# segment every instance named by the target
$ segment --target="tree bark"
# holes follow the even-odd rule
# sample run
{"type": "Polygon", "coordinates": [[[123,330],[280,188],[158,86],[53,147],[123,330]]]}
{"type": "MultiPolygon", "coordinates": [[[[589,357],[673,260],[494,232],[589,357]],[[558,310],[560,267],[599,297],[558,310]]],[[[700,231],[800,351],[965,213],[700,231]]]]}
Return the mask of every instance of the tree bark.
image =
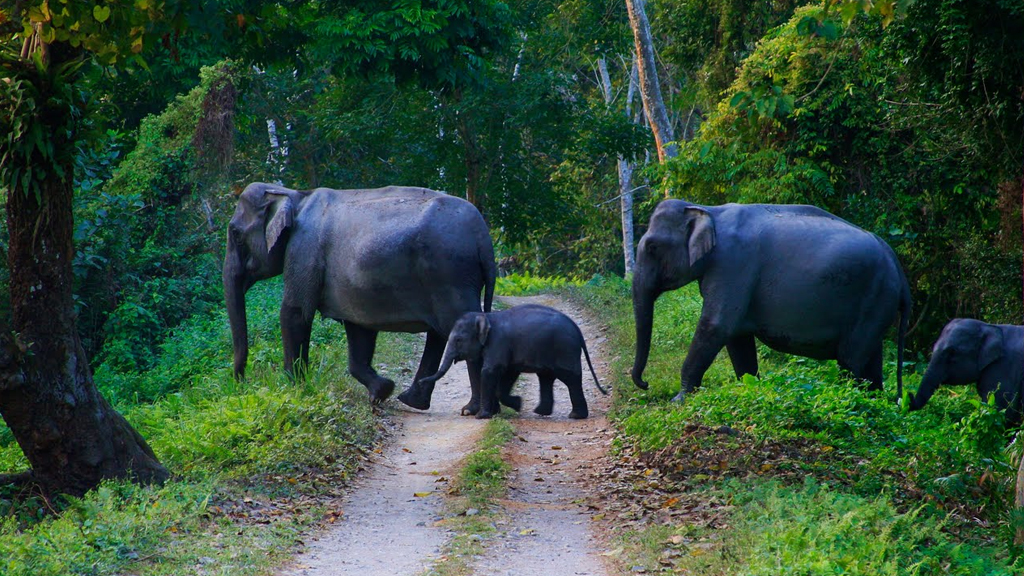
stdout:
{"type": "Polygon", "coordinates": [[[660,164],[677,154],[672,128],[663,99],[656,67],[656,62],[649,22],[645,10],[645,0],[626,0],[630,23],[634,36],[639,76],[639,84],[644,110],[653,132],[660,164]]]}
{"type": "MultiPolygon", "coordinates": [[[[129,478],[144,482],[162,481],[169,476],[142,437],[98,393],[77,332],[72,294],[73,270],[72,153],[58,153],[68,159],[61,167],[67,178],[60,178],[52,170],[35,190],[25,191],[15,183],[7,183],[7,221],[9,232],[8,266],[10,271],[11,327],[0,327],[0,413],[31,465],[31,476],[45,491],[81,495],[104,479],[129,478]]],[[[46,125],[66,126],[65,119],[51,117],[57,114],[50,109],[49,116],[34,119],[46,125]]],[[[75,145],[70,139],[62,142],[52,129],[55,148],[75,145]]]]}

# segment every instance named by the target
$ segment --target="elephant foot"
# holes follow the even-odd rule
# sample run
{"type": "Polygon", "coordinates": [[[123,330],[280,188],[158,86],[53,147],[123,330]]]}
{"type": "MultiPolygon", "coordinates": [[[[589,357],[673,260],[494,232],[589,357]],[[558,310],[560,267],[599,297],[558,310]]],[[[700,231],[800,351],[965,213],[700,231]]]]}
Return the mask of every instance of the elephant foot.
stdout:
{"type": "Polygon", "coordinates": [[[472,416],[477,414],[480,410],[480,405],[478,400],[472,400],[461,408],[461,415],[466,416],[472,416]]]}
{"type": "Polygon", "coordinates": [[[429,409],[431,400],[431,390],[426,391],[414,385],[408,388],[398,396],[398,400],[410,407],[421,410],[425,410],[429,409]]]}
{"type": "Polygon", "coordinates": [[[574,409],[569,413],[568,417],[571,419],[585,419],[589,416],[588,410],[584,409],[585,410],[578,411],[574,409]]]}
{"type": "Polygon", "coordinates": [[[521,396],[514,396],[510,395],[502,398],[501,403],[517,412],[520,412],[522,407],[522,400],[521,396]]]}
{"type": "Polygon", "coordinates": [[[672,402],[681,404],[685,401],[686,395],[686,391],[681,390],[680,392],[675,395],[672,399],[672,402]]]}
{"type": "Polygon", "coordinates": [[[481,410],[476,413],[475,417],[478,419],[489,419],[493,417],[494,413],[488,410],[481,410]]]}
{"type": "Polygon", "coordinates": [[[544,416],[548,416],[552,414],[553,410],[553,404],[545,404],[541,403],[536,406],[533,411],[536,414],[544,416]]]}
{"type": "Polygon", "coordinates": [[[368,388],[371,402],[374,404],[380,404],[390,397],[395,387],[395,383],[389,379],[381,379],[369,387],[368,388]]]}

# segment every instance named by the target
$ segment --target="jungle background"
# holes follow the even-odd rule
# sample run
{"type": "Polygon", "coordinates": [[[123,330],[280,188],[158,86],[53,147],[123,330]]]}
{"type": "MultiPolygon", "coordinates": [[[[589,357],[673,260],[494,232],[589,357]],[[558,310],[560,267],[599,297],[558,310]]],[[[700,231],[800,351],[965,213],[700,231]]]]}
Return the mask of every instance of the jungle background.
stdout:
{"type": "MultiPolygon", "coordinates": [[[[73,105],[81,120],[73,137],[74,301],[78,332],[100,392],[141,431],[178,479],[156,490],[109,483],[87,496],[53,503],[46,495],[0,492],[0,540],[10,574],[113,573],[126,568],[174,572],[147,562],[146,546],[165,550],[167,534],[199,531],[234,494],[223,479],[277,476],[269,490],[288,490],[305,468],[348,458],[372,442],[376,428],[361,395],[331,382],[345,379],[343,346],[318,358],[324,373],[297,387],[280,377],[275,302],[281,286],[270,281],[249,292],[254,375],[249,384],[233,383],[220,277],[226,228],[238,192],[251,181],[279,182],[293,188],[357,188],[401,184],[440,189],[473,201],[491,225],[506,294],[559,289],[607,314],[625,360],[631,359],[627,266],[623,253],[621,164],[630,168],[636,241],[657,202],[668,196],[698,203],[768,202],[816,204],[880,236],[896,250],[911,282],[915,305],[909,337],[909,372],[922,369],[939,329],[953,316],[1016,324],[1022,322],[1022,191],[1024,187],[1024,5],[1016,0],[917,0],[901,3],[722,0],[652,0],[647,4],[661,88],[679,151],[661,163],[635,85],[633,36],[624,2],[599,0],[483,2],[469,22],[426,17],[428,2],[396,1],[378,15],[370,3],[348,2],[325,18],[284,3],[254,3],[237,12],[240,34],[230,49],[201,35],[165,35],[130,66],[111,67],[101,56],[76,68],[73,105]],[[473,46],[458,66],[426,48],[440,30],[473,46]]],[[[704,399],[679,408],[666,403],[700,303],[693,289],[660,305],[652,368],[663,382],[647,393],[618,398],[623,450],[650,455],[707,426],[747,422],[759,442],[806,442],[843,456],[802,473],[807,483],[782,496],[780,485],[763,485],[782,515],[788,498],[806,498],[823,510],[871,510],[864,522],[895,538],[893,573],[1011,573],[1020,551],[1013,546],[1012,480],[1020,448],[1005,449],[999,414],[963,389],[915,416],[861,392],[833,368],[780,357],[761,381],[734,388],[724,370],[704,399]],[[912,555],[933,543],[942,554],[934,563],[912,555]],[[841,479],[854,461],[865,460],[854,480],[841,479]]],[[[0,470],[15,473],[27,465],[11,432],[3,430],[0,470]]],[[[340,329],[318,321],[314,343],[342,342],[340,329]]],[[[858,555],[848,573],[888,574],[858,555]]],[[[409,355],[414,340],[395,339],[382,354],[409,355]]],[[[10,266],[0,269],[0,304],[9,303],[10,266]]],[[[743,500],[722,483],[716,492],[742,510],[743,500]]],[[[0,8],[0,27],[27,3],[0,8]]],[[[6,227],[0,231],[0,251],[8,252],[6,227]]]]}

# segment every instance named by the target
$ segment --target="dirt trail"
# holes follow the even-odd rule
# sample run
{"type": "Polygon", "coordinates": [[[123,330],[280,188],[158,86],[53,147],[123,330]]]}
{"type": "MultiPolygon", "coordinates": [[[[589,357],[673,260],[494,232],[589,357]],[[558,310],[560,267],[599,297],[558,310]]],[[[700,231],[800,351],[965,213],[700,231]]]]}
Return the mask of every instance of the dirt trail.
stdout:
{"type": "MultiPolygon", "coordinates": [[[[555,385],[555,410],[551,417],[539,417],[531,411],[540,398],[536,375],[522,375],[514,393],[523,395],[523,411],[514,422],[517,436],[507,447],[504,454],[513,467],[508,495],[502,503],[506,517],[498,522],[499,535],[487,542],[485,554],[477,561],[475,574],[486,576],[533,576],[600,575],[611,574],[591,525],[592,512],[585,504],[592,487],[593,470],[599,469],[612,437],[612,431],[605,417],[611,400],[597,392],[584,360],[584,389],[590,411],[590,418],[580,421],[567,419],[571,406],[566,389],[559,381],[555,385]]],[[[561,300],[546,296],[500,299],[509,306],[526,303],[542,304],[559,309],[574,319],[583,331],[594,367],[604,386],[608,388],[605,341],[599,326],[587,318],[582,311],[561,300]]]]}
{"type": "Polygon", "coordinates": [[[463,457],[474,447],[482,430],[482,423],[476,419],[460,416],[460,409],[469,398],[470,386],[464,363],[458,363],[435,389],[429,411],[422,414],[410,409],[398,411],[393,417],[396,430],[383,452],[355,484],[342,507],[342,518],[307,547],[280,576],[401,576],[422,574],[439,555],[441,546],[451,538],[446,529],[433,525],[441,518],[447,485],[463,457]]]}
{"type": "MultiPolygon", "coordinates": [[[[342,519],[314,541],[280,576],[395,576],[423,574],[430,567],[451,535],[436,523],[441,519],[448,478],[455,474],[463,457],[475,446],[484,423],[458,413],[470,395],[465,363],[458,363],[437,385],[430,410],[424,414],[401,407],[395,417],[397,431],[382,455],[370,466],[345,500],[342,519]]],[[[555,413],[549,417],[539,417],[531,411],[540,398],[535,375],[523,375],[514,392],[523,397],[523,413],[514,420],[516,435],[503,454],[513,467],[509,491],[496,524],[498,534],[485,540],[485,554],[477,560],[474,573],[487,576],[522,575],[527,576],[610,575],[590,525],[591,514],[585,504],[591,480],[613,436],[605,417],[610,401],[596,390],[585,364],[584,388],[591,417],[581,422],[566,418],[571,406],[564,385],[555,384],[555,413]]],[[[544,296],[525,298],[500,298],[509,306],[530,302],[556,307],[571,316],[583,330],[597,374],[607,389],[604,338],[598,325],[588,321],[583,312],[558,299],[544,296]]]]}

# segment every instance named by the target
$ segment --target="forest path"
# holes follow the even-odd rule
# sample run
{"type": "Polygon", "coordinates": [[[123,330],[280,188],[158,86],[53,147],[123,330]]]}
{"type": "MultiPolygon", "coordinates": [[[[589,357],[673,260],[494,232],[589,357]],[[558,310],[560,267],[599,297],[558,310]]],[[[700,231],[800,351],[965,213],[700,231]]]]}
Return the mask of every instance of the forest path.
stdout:
{"type": "MultiPolygon", "coordinates": [[[[515,389],[523,398],[523,412],[513,420],[516,436],[505,448],[502,455],[512,466],[508,494],[501,504],[504,514],[497,522],[498,534],[485,543],[486,552],[477,560],[475,574],[483,576],[553,576],[584,575],[599,576],[613,573],[601,552],[600,539],[594,531],[593,512],[586,504],[596,487],[595,477],[604,467],[603,461],[613,437],[613,431],[606,418],[611,401],[597,390],[584,358],[584,390],[591,416],[583,421],[567,418],[571,405],[565,386],[556,381],[554,414],[545,418],[531,412],[539,400],[539,387],[535,374],[522,375],[515,389]]],[[[579,307],[550,295],[520,298],[502,297],[500,301],[509,306],[531,303],[553,307],[570,316],[582,329],[597,376],[605,388],[609,388],[606,343],[602,327],[579,307]]]]}
{"type": "MultiPolygon", "coordinates": [[[[484,422],[460,415],[460,407],[469,399],[469,381],[464,362],[459,362],[436,386],[429,412],[419,413],[394,402],[396,431],[344,500],[341,519],[314,539],[278,576],[408,576],[425,574],[452,536],[441,522],[448,483],[480,437],[484,422]]],[[[584,503],[613,434],[605,416],[611,401],[596,390],[584,361],[584,386],[591,417],[580,422],[566,418],[571,406],[564,384],[555,384],[555,413],[542,418],[531,411],[539,400],[539,389],[535,375],[523,375],[514,392],[523,397],[523,412],[512,420],[517,435],[503,451],[503,457],[513,466],[507,498],[499,502],[495,536],[487,537],[484,554],[476,560],[473,573],[487,576],[508,575],[608,575],[590,526],[591,513],[584,503]]],[[[556,308],[573,318],[583,331],[594,367],[606,388],[605,340],[598,325],[579,308],[551,296],[535,296],[522,298],[500,297],[507,306],[536,302],[556,308]]]]}
{"type": "Polygon", "coordinates": [[[470,397],[470,385],[465,363],[460,361],[435,388],[429,411],[422,413],[408,408],[393,399],[390,404],[397,409],[389,418],[396,427],[382,450],[359,476],[342,504],[340,520],[325,531],[313,536],[315,540],[278,576],[410,576],[422,574],[440,555],[441,547],[452,538],[447,528],[436,526],[444,512],[444,499],[450,478],[457,474],[461,461],[475,446],[483,430],[483,422],[460,414],[460,410],[470,397]]]}

